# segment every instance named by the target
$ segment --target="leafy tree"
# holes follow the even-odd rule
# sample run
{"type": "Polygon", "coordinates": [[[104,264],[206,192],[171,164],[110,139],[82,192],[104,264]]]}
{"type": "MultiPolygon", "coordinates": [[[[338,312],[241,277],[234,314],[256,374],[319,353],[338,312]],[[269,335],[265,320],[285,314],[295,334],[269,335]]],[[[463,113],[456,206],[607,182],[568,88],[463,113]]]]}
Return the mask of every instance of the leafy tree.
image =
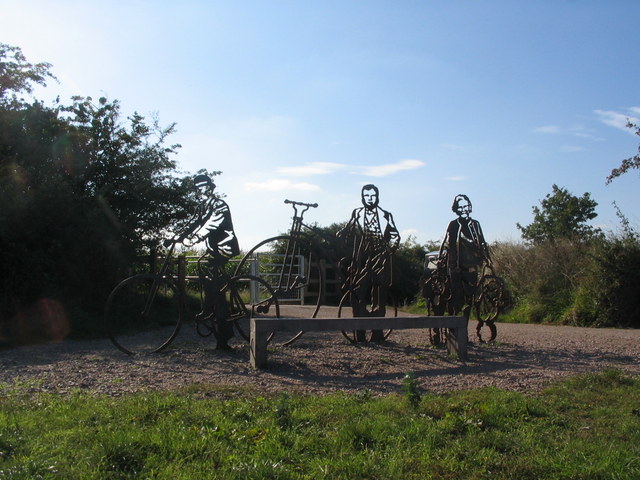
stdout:
{"type": "MultiPolygon", "coordinates": [[[[3,254],[3,274],[0,278],[0,341],[11,334],[10,330],[31,306],[43,301],[55,301],[72,321],[75,331],[96,328],[83,319],[97,317],[111,288],[123,276],[135,257],[159,245],[164,232],[178,227],[192,210],[196,197],[189,175],[179,176],[174,158],[180,145],[165,145],[175,126],[161,128],[155,119],[150,123],[137,113],[122,120],[119,102],[100,98],[95,104],[90,97],[75,97],[67,107],[56,103],[49,108],[37,101],[30,104],[17,97],[51,76],[46,63],[32,65],[26,61],[18,48],[0,45],[0,102],[0,250],[3,254]]],[[[47,319],[36,319],[32,329],[44,329],[47,319]]]]}
{"type": "Polygon", "coordinates": [[[517,228],[521,230],[523,238],[535,245],[549,241],[553,242],[560,239],[575,241],[587,240],[601,231],[587,224],[588,221],[594,219],[598,214],[594,212],[597,205],[588,192],[579,197],[573,195],[564,188],[560,188],[554,184],[552,188],[552,193],[546,195],[544,199],[540,201],[541,207],[533,206],[534,221],[526,227],[517,222],[517,228]]]}
{"type": "MultiPolygon", "coordinates": [[[[635,155],[632,157],[623,160],[620,166],[612,170],[610,174],[606,179],[606,183],[609,184],[613,179],[622,175],[631,169],[640,169],[640,145],[638,149],[639,154],[635,155]]],[[[627,127],[634,129],[636,135],[640,136],[640,126],[629,121],[627,124],[627,127]]]]}
{"type": "Polygon", "coordinates": [[[72,106],[62,108],[69,116],[68,120],[71,127],[69,140],[76,152],[75,163],[78,171],[74,182],[79,189],[80,194],[93,198],[123,237],[139,247],[156,247],[164,231],[175,226],[176,222],[186,219],[194,204],[195,200],[190,176],[179,178],[176,174],[176,162],[171,158],[180,148],[179,144],[166,146],[165,142],[175,129],[175,123],[163,129],[155,118],[150,126],[138,112],[128,118],[128,125],[121,124],[119,101],[110,102],[102,96],[95,105],[90,98],[74,97],[72,106]]]}
{"type": "Polygon", "coordinates": [[[34,85],[32,84],[46,85],[46,78],[56,79],[50,72],[51,64],[44,62],[33,64],[28,63],[20,48],[0,43],[0,103],[5,107],[9,105],[17,106],[24,101],[18,98],[18,93],[32,93],[34,85]]]}

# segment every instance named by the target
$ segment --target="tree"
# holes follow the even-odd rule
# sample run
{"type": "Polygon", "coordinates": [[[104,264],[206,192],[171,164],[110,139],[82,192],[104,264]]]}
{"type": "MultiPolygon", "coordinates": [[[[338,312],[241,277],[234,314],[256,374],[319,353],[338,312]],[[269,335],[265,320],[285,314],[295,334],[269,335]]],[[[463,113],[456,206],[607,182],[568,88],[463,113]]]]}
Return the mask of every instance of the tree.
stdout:
{"type": "Polygon", "coordinates": [[[23,102],[23,99],[18,99],[17,94],[22,93],[32,93],[34,84],[46,85],[46,78],[56,79],[50,72],[51,64],[44,62],[34,64],[28,63],[20,48],[0,43],[0,103],[6,106],[10,104],[17,105],[23,102]],[[11,92],[11,96],[7,95],[11,92]]]}
{"type": "MultiPolygon", "coordinates": [[[[640,145],[638,149],[639,154],[629,158],[623,160],[618,168],[614,168],[609,175],[606,180],[606,184],[610,184],[613,179],[622,175],[631,169],[640,169],[640,145]]],[[[640,136],[640,126],[629,121],[626,126],[629,128],[636,129],[635,134],[640,136]]]]}
{"type": "Polygon", "coordinates": [[[102,96],[95,105],[90,97],[74,97],[72,106],[62,108],[70,115],[68,120],[71,127],[67,140],[75,152],[74,161],[76,170],[74,182],[79,194],[92,198],[125,239],[131,242],[139,249],[143,247],[150,248],[158,245],[166,230],[175,229],[177,223],[187,218],[195,205],[195,192],[190,181],[192,176],[180,177],[176,175],[176,163],[172,157],[181,148],[179,144],[165,145],[167,139],[175,131],[175,123],[163,128],[155,118],[151,124],[146,123],[145,118],[137,113],[128,118],[128,126],[121,121],[119,101],[110,102],[102,96]]]}
{"type": "Polygon", "coordinates": [[[533,206],[534,221],[526,227],[517,222],[517,227],[522,233],[522,237],[533,244],[539,244],[549,241],[564,239],[572,241],[580,241],[589,239],[594,235],[599,234],[600,230],[587,224],[588,221],[594,219],[598,214],[594,212],[598,202],[592,200],[588,192],[579,197],[574,196],[564,188],[559,188],[555,183],[552,187],[552,193],[546,195],[544,199],[540,201],[541,207],[533,206]]]}
{"type": "Polygon", "coordinates": [[[31,306],[43,301],[55,301],[72,321],[73,327],[87,330],[86,318],[98,318],[107,294],[130,267],[135,257],[159,245],[166,230],[179,229],[180,222],[187,219],[195,204],[195,192],[192,186],[192,175],[179,176],[174,158],[180,145],[167,145],[167,140],[174,130],[174,124],[162,129],[155,118],[151,123],[137,113],[122,120],[119,102],[100,98],[95,104],[90,97],[74,97],[71,105],[64,106],[56,102],[49,108],[37,100],[30,104],[18,98],[19,93],[30,92],[34,83],[43,83],[48,74],[49,63],[29,64],[17,48],[0,45],[0,246],[3,274],[0,278],[0,344],[10,328],[31,306]]]}

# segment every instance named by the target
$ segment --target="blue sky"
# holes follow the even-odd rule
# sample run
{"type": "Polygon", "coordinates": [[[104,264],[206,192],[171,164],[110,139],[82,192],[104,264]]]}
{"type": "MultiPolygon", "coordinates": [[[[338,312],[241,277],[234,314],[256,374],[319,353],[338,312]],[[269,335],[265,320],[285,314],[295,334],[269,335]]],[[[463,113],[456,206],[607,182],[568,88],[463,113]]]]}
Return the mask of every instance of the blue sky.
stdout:
{"type": "Polygon", "coordinates": [[[611,204],[614,200],[637,228],[640,178],[635,170],[605,186],[606,175],[624,159],[636,154],[640,138],[624,127],[627,118],[640,119],[640,59],[637,48],[640,3],[634,0],[442,1],[180,1],[0,1],[0,42],[20,47],[30,62],[49,61],[60,82],[36,91],[35,96],[46,101],[58,95],[67,103],[73,94],[120,100],[125,113],[157,114],[162,125],[177,122],[177,132],[170,140],[183,145],[177,159],[182,170],[192,173],[201,168],[224,171],[215,181],[226,195],[242,247],[248,248],[259,240],[287,230],[292,214],[284,198],[320,203],[306,218],[322,225],[348,220],[352,209],[360,206],[360,187],[371,182],[380,188],[380,206],[392,212],[404,239],[413,234],[418,243],[440,239],[453,214],[449,208],[456,193],[467,193],[489,241],[519,241],[517,222],[526,225],[532,220],[531,210],[556,184],[579,196],[588,191],[599,204],[595,224],[614,231],[620,225],[611,204]]]}

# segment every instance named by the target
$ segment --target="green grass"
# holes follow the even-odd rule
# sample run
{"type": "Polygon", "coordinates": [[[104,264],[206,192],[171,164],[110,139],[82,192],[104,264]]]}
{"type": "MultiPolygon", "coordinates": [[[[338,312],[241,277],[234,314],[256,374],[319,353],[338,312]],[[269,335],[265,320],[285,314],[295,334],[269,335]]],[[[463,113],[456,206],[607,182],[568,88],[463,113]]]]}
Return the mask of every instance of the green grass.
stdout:
{"type": "Polygon", "coordinates": [[[617,371],[605,371],[558,382],[540,394],[522,394],[487,388],[440,395],[419,392],[412,372],[406,376],[402,393],[376,398],[365,392],[357,395],[301,396],[280,395],[268,397],[245,391],[197,386],[179,392],[129,395],[121,398],[95,397],[79,392],[73,395],[29,394],[19,386],[0,386],[0,479],[113,479],[136,478],[173,479],[460,479],[640,479],[640,379],[626,377],[617,371]]]}

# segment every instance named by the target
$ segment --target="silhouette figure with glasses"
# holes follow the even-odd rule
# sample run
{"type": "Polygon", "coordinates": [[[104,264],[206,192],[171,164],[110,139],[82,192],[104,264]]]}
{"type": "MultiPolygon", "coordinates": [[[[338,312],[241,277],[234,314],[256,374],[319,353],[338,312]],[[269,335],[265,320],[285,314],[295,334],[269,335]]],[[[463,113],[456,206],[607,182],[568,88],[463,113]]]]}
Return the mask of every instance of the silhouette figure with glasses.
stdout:
{"type": "Polygon", "coordinates": [[[457,218],[451,221],[448,226],[439,253],[439,258],[446,259],[447,271],[449,276],[451,291],[451,306],[455,312],[463,312],[464,316],[469,316],[478,283],[478,276],[485,264],[491,264],[490,254],[482,230],[478,221],[470,217],[472,210],[472,205],[467,195],[459,194],[454,199],[451,210],[457,214],[457,218]]]}

